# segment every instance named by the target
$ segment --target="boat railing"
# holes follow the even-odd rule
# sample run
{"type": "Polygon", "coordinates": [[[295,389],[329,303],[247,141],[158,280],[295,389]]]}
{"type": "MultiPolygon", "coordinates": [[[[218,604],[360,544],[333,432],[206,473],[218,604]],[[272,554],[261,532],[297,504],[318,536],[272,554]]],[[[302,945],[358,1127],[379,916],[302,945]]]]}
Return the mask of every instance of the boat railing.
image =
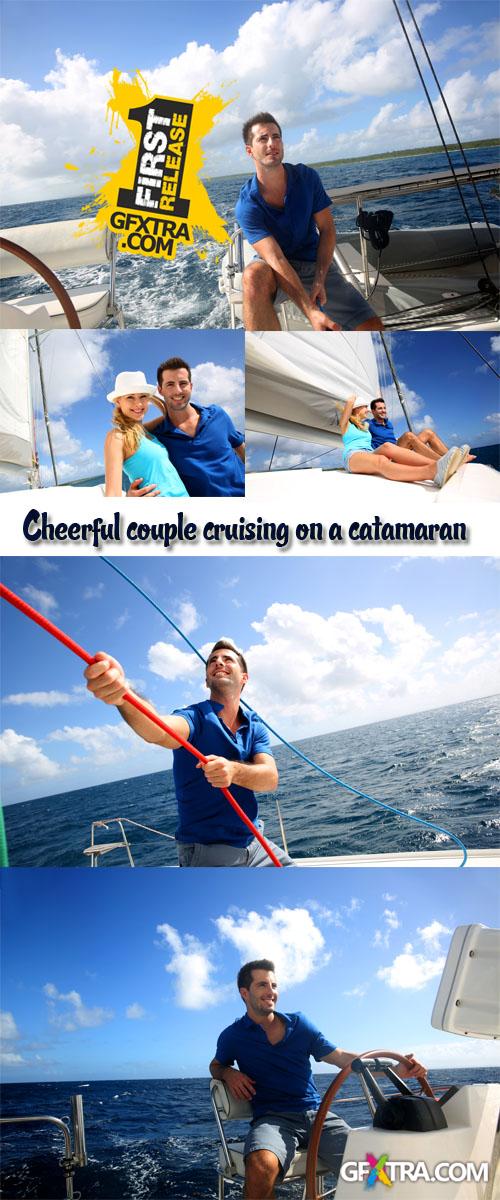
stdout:
{"type": "MultiPolygon", "coordinates": [[[[91,825],[91,839],[90,844],[83,852],[90,860],[90,867],[98,867],[102,856],[117,850],[125,850],[130,867],[136,867],[126,830],[125,825],[144,830],[157,836],[175,842],[175,836],[127,817],[113,817],[93,821],[91,825]],[[103,842],[96,841],[95,832],[100,829],[108,830],[113,825],[118,826],[121,836],[121,841],[103,842]]],[[[278,797],[274,796],[278,821],[284,850],[288,854],[288,848],[285,828],[278,797]]]]}
{"type": "Polygon", "coordinates": [[[130,867],[135,867],[135,865],[129,840],[125,829],[125,825],[133,826],[175,842],[175,836],[126,817],[114,817],[93,821],[91,827],[91,845],[82,852],[90,858],[90,867],[98,867],[101,856],[119,849],[125,849],[129,862],[130,867]],[[107,829],[113,825],[117,825],[120,831],[122,840],[113,842],[100,842],[95,840],[95,832],[99,829],[107,829]]]}
{"type": "Polygon", "coordinates": [[[8,1116],[0,1118],[0,1124],[40,1124],[47,1123],[54,1126],[61,1132],[64,1142],[64,1155],[58,1162],[64,1172],[67,1200],[76,1200],[80,1193],[75,1194],[73,1186],[74,1175],[76,1169],[87,1165],[87,1157],[85,1137],[85,1128],[82,1096],[78,1094],[71,1096],[71,1126],[61,1119],[50,1115],[8,1116]]]}

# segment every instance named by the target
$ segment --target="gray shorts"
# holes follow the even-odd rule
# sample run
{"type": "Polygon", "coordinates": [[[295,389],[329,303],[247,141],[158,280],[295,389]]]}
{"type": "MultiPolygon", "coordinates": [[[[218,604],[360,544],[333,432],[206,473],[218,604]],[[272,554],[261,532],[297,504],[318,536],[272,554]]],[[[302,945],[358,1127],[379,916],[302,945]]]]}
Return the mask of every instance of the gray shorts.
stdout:
{"type": "MultiPolygon", "coordinates": [[[[297,1149],[307,1149],[317,1110],[310,1110],[302,1113],[268,1113],[253,1120],[246,1138],[244,1152],[245,1157],[254,1151],[267,1150],[275,1154],[280,1163],[283,1177],[289,1168],[297,1149]]],[[[319,1144],[319,1156],[334,1174],[338,1176],[345,1146],[350,1127],[334,1113],[327,1113],[319,1144]]]]}
{"type": "MultiPolygon", "coordinates": [[[[322,306],[322,310],[336,323],[346,330],[353,330],[376,315],[361,293],[345,279],[336,263],[332,262],[324,282],[327,298],[326,304],[322,306]]],[[[305,289],[309,292],[313,284],[317,263],[299,260],[290,260],[291,265],[299,277],[305,289]]],[[[282,288],[278,288],[274,304],[290,300],[289,296],[282,288]]]]}
{"type": "MultiPolygon", "coordinates": [[[[259,867],[274,866],[256,837],[246,848],[235,847],[225,843],[220,843],[205,845],[197,843],[193,844],[178,843],[179,866],[184,867],[259,867]]],[[[293,861],[285,851],[266,838],[270,847],[283,866],[294,866],[293,861]]]]}

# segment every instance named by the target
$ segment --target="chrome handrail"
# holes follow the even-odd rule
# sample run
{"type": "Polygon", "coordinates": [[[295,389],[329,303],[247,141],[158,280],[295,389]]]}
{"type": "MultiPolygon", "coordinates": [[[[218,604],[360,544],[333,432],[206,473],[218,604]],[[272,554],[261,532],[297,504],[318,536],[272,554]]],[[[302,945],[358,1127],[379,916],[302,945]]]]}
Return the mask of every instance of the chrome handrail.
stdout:
{"type": "Polygon", "coordinates": [[[35,1124],[46,1123],[54,1125],[63,1134],[65,1154],[58,1164],[64,1169],[67,1200],[74,1200],[73,1178],[76,1168],[87,1165],[88,1160],[86,1151],[83,1106],[83,1097],[79,1094],[71,1097],[72,1118],[74,1150],[72,1146],[70,1127],[62,1119],[48,1115],[20,1116],[8,1116],[0,1118],[0,1124],[35,1124]]]}

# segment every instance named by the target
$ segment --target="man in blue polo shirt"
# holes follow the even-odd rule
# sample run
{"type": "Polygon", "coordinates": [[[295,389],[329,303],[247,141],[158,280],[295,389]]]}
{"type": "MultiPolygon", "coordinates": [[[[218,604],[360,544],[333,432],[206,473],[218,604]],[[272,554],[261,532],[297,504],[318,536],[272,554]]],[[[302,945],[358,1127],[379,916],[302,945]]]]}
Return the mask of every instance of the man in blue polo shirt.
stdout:
{"type": "MultiPolygon", "coordinates": [[[[397,439],[393,425],[388,417],[385,401],[381,396],[371,401],[370,407],[373,415],[368,425],[372,440],[372,447],[374,451],[387,442],[412,450],[432,460],[436,461],[447,453],[449,449],[435,431],[429,428],[425,428],[417,433],[407,430],[397,439]]],[[[467,462],[474,461],[476,456],[466,453],[463,460],[467,462]]],[[[469,450],[468,445],[460,448],[465,451],[469,450]]]]}
{"type": "Polygon", "coordinates": [[[244,148],[255,164],[255,174],[242,188],[236,208],[236,219],[259,258],[247,266],[243,275],[243,315],[245,328],[251,330],[276,330],[280,328],[274,305],[290,298],[307,318],[314,330],[356,329],[381,330],[383,325],[362,295],[346,281],[333,259],[336,237],[329,198],[316,171],[303,164],[294,165],[283,162],[284,151],[280,125],[269,112],[260,112],[245,122],[243,129],[244,148]]]}
{"type": "MultiPolygon", "coordinates": [[[[244,435],[236,429],[226,411],[216,404],[202,406],[191,402],[192,387],[191,368],[182,358],[174,357],[160,364],[157,372],[158,390],[165,403],[166,415],[147,422],[144,426],[164,445],[190,496],[243,496],[245,477],[244,465],[245,457],[244,435]]],[[[135,480],[126,495],[138,497],[157,494],[153,485],[142,489],[140,480],[135,480]]]]}
{"type": "MultiPolygon", "coordinates": [[[[244,712],[240,706],[241,692],[249,677],[244,657],[229,639],[219,639],[207,658],[206,679],[211,699],[176,710],[165,720],[170,728],[208,757],[207,764],[201,764],[171,736],[165,733],[123,698],[127,686],[122,666],[108,654],[100,653],[85,672],[88,688],[98,699],[117,706],[122,717],[144,740],[173,750],[173,774],[179,813],[179,822],[176,833],[180,866],[271,866],[269,856],[223,795],[220,788],[229,788],[233,796],[254,825],[258,820],[258,806],[255,794],[274,791],[278,783],[278,775],[266,728],[255,714],[244,712]]],[[[293,865],[289,856],[273,843],[268,842],[283,866],[293,865]]]]}
{"type": "MultiPolygon", "coordinates": [[[[238,973],[237,985],[246,1007],[246,1014],[222,1032],[218,1039],[215,1057],[210,1064],[210,1072],[215,1079],[223,1080],[234,1098],[251,1102],[254,1117],[245,1142],[245,1196],[251,1200],[266,1200],[274,1195],[274,1185],[288,1170],[297,1149],[307,1147],[320,1099],[311,1071],[310,1057],[342,1069],[350,1064],[357,1054],[344,1051],[328,1039],[301,1013],[284,1014],[276,1011],[278,993],[273,962],[262,959],[245,964],[238,973]]],[[[319,1144],[319,1156],[337,1176],[350,1126],[333,1113],[328,1113],[319,1144]]],[[[425,1068],[409,1055],[409,1067],[399,1065],[396,1072],[403,1078],[424,1076],[425,1068]]]]}

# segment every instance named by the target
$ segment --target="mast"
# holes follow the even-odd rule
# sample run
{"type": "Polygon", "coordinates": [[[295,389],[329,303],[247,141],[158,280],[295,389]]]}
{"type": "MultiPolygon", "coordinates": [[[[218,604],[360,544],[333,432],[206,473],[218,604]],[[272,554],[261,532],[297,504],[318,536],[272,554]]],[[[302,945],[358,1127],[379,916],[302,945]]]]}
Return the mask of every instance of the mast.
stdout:
{"type": "Polygon", "coordinates": [[[386,356],[399,399],[409,430],[413,433],[413,428],[402,392],[397,374],[394,365],[387,341],[384,333],[380,330],[380,337],[386,356]]]}
{"type": "Polygon", "coordinates": [[[40,344],[38,331],[35,331],[35,343],[38,362],[41,392],[44,416],[51,461],[54,474],[55,484],[58,485],[58,481],[56,465],[50,428],[50,420],[47,407],[45,387],[40,344]]]}

